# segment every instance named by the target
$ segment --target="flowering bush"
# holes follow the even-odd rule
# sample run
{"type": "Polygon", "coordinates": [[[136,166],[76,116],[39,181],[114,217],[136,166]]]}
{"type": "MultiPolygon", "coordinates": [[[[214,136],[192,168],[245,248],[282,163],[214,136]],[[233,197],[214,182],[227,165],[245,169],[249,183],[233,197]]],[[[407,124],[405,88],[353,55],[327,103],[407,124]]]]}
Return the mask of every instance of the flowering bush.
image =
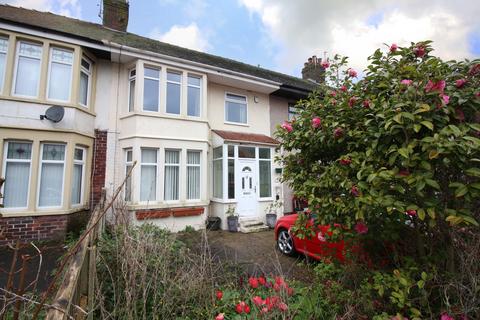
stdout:
{"type": "Polygon", "coordinates": [[[214,319],[218,320],[229,319],[287,319],[291,318],[291,311],[290,304],[296,301],[296,291],[292,286],[287,283],[283,277],[277,276],[269,278],[262,276],[257,277],[249,277],[247,283],[243,284],[243,278],[241,281],[241,286],[236,288],[230,288],[220,289],[216,291],[215,312],[214,319]]]}

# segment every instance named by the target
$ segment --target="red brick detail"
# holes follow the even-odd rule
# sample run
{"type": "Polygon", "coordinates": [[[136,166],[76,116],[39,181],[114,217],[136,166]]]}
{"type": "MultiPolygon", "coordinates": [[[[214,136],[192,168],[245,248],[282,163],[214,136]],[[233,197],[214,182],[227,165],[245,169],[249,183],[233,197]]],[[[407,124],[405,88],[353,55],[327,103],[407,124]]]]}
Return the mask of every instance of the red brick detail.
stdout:
{"type": "Polygon", "coordinates": [[[160,209],[138,210],[135,213],[137,220],[142,220],[155,219],[166,218],[171,216],[176,217],[180,217],[195,216],[200,215],[204,213],[204,207],[188,207],[186,208],[160,209]]]}
{"type": "Polygon", "coordinates": [[[93,151],[92,165],[91,188],[91,207],[94,208],[101,198],[103,188],[105,184],[106,161],[107,147],[107,131],[95,130],[94,153],[93,151]]]}
{"type": "Polygon", "coordinates": [[[31,241],[44,240],[64,239],[66,232],[68,219],[68,215],[50,215],[48,216],[16,217],[4,217],[0,219],[0,246],[1,246],[14,242],[19,239],[23,243],[31,241]]]}

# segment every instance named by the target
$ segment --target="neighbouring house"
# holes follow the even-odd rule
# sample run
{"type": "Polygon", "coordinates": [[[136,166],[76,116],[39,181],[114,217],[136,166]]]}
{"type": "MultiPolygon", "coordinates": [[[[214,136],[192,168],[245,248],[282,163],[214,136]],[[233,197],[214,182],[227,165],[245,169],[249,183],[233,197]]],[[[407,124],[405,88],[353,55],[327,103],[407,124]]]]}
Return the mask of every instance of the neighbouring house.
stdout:
{"type": "Polygon", "coordinates": [[[177,231],[189,226],[203,228],[208,215],[222,218],[222,228],[226,228],[225,210],[233,204],[242,221],[265,220],[264,208],[270,203],[285,196],[274,157],[278,143],[272,136],[274,122],[280,123],[285,107],[306,96],[315,88],[315,83],[232,60],[167,44],[127,32],[129,3],[124,0],[103,0],[103,24],[97,24],[52,14],[0,4],[0,172],[4,179],[0,227],[0,244],[13,240],[49,239],[63,236],[71,219],[97,204],[103,191],[110,198],[136,160],[136,166],[122,193],[122,199],[134,223],[150,222],[177,231]]]}

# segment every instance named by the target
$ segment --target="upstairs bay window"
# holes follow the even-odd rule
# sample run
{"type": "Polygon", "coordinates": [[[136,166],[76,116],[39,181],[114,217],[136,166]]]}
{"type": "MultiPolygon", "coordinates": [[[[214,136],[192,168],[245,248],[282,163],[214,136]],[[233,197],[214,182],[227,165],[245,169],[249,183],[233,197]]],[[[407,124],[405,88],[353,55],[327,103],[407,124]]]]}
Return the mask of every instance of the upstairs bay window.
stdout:
{"type": "Polygon", "coordinates": [[[41,147],[40,185],[39,192],[38,207],[60,207],[62,204],[64,185],[64,178],[65,156],[66,146],[62,144],[55,144],[45,143],[41,147]]]}
{"type": "Polygon", "coordinates": [[[32,143],[28,142],[19,142],[9,141],[6,145],[6,156],[4,166],[4,171],[3,176],[5,177],[4,194],[4,204],[5,208],[26,208],[28,204],[28,200],[31,168],[32,152],[32,143]]]}
{"type": "Polygon", "coordinates": [[[91,61],[87,58],[83,57],[81,61],[81,66],[79,86],[79,103],[83,106],[87,107],[89,103],[90,97],[91,86],[92,70],[92,65],[91,61]]]}
{"type": "Polygon", "coordinates": [[[181,87],[182,83],[181,81],[182,75],[179,73],[168,71],[167,74],[167,87],[166,108],[166,112],[172,114],[180,114],[181,98],[181,87]]]}
{"type": "Polygon", "coordinates": [[[5,75],[6,58],[8,49],[8,39],[3,37],[0,37],[0,94],[3,90],[3,87],[5,75]]]}
{"type": "Polygon", "coordinates": [[[129,112],[133,112],[134,111],[135,97],[136,74],[136,69],[133,69],[129,71],[129,83],[128,98],[129,96],[128,103],[128,110],[129,112]]]}
{"type": "Polygon", "coordinates": [[[188,75],[188,84],[187,107],[187,115],[192,116],[199,117],[201,112],[200,108],[201,86],[201,78],[196,76],[188,75]]]}
{"type": "Polygon", "coordinates": [[[41,62],[43,49],[42,45],[21,41],[17,45],[17,54],[15,70],[14,91],[15,95],[31,97],[38,97],[41,66],[41,62]]]}
{"type": "Polygon", "coordinates": [[[160,91],[160,70],[152,68],[146,67],[144,69],[144,83],[143,106],[143,111],[159,111],[160,91]]]}
{"type": "Polygon", "coordinates": [[[51,48],[50,51],[49,70],[48,87],[48,93],[47,95],[48,99],[67,102],[70,101],[70,96],[72,80],[73,52],[72,50],[68,50],[56,48],[51,48]]]}
{"type": "Polygon", "coordinates": [[[226,93],[225,106],[225,121],[227,122],[245,124],[247,123],[247,100],[246,96],[237,95],[228,93],[226,93]]]}

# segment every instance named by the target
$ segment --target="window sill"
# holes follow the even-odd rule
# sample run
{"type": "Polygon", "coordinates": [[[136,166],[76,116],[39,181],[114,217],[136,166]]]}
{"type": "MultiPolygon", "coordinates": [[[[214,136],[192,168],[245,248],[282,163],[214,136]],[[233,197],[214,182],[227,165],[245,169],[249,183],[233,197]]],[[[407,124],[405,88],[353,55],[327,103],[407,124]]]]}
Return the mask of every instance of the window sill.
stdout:
{"type": "Polygon", "coordinates": [[[231,125],[242,126],[246,127],[250,127],[251,126],[247,123],[243,123],[235,122],[224,121],[224,124],[231,125]]]}
{"type": "Polygon", "coordinates": [[[118,118],[121,120],[136,116],[141,116],[159,118],[169,119],[176,120],[182,120],[186,121],[199,122],[208,123],[208,120],[204,119],[206,118],[181,115],[176,115],[158,112],[152,111],[139,111],[135,112],[128,112],[118,118]]]}
{"type": "Polygon", "coordinates": [[[6,95],[0,94],[0,99],[6,100],[36,104],[47,105],[51,106],[56,105],[60,105],[67,108],[74,108],[80,111],[91,115],[96,116],[95,112],[91,111],[91,107],[86,107],[80,104],[76,104],[69,102],[62,102],[42,99],[29,97],[6,95]]]}
{"type": "Polygon", "coordinates": [[[5,208],[1,209],[0,214],[1,218],[16,217],[41,216],[61,215],[70,214],[85,210],[89,210],[89,208],[86,204],[81,206],[77,206],[73,208],[69,209],[55,209],[49,210],[45,209],[33,211],[22,211],[15,209],[10,210],[5,208]]]}

